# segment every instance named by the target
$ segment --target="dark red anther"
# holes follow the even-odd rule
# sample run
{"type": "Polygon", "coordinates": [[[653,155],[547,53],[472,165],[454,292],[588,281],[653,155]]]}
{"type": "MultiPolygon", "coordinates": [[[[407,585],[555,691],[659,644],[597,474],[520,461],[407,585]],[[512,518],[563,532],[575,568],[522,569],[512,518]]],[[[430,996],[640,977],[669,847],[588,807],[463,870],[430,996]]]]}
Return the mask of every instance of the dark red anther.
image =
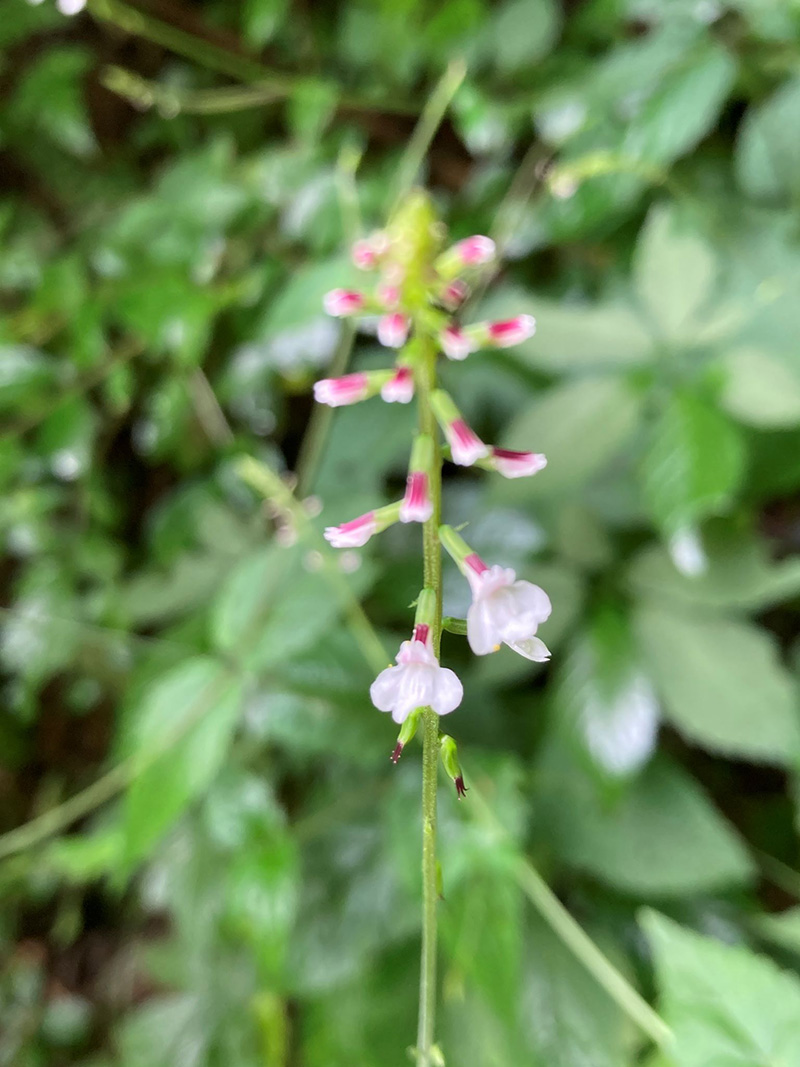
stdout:
{"type": "Polygon", "coordinates": [[[467,790],[464,783],[463,776],[460,775],[454,779],[454,782],[456,789],[458,800],[466,796],[467,790]]]}
{"type": "Polygon", "coordinates": [[[402,743],[398,742],[393,751],[390,757],[391,761],[395,764],[398,762],[403,750],[404,746],[402,743]]]}

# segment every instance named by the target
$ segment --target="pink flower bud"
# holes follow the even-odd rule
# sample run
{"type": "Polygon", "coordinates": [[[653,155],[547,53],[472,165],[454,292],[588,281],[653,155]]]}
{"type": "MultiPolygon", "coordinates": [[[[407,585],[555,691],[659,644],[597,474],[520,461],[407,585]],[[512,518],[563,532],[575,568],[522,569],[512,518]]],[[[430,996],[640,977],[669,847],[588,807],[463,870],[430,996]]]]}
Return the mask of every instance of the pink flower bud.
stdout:
{"type": "Polygon", "coordinates": [[[356,267],[362,270],[371,270],[376,267],[378,257],[369,239],[361,239],[354,242],[352,249],[352,260],[356,267]]]}
{"type": "Polygon", "coordinates": [[[381,344],[393,348],[401,348],[407,339],[410,326],[410,322],[406,316],[398,312],[394,312],[382,317],[378,324],[378,338],[381,344]]]}
{"type": "Polygon", "coordinates": [[[468,466],[485,457],[489,454],[489,449],[467,424],[464,420],[459,418],[450,423],[445,429],[445,434],[450,445],[452,461],[457,465],[468,466]]]}
{"type": "Polygon", "coordinates": [[[326,528],[324,532],[325,539],[335,548],[350,548],[363,547],[377,531],[377,525],[374,510],[340,525],[326,528]]]}
{"type": "Polygon", "coordinates": [[[370,380],[368,374],[361,372],[357,372],[337,378],[320,380],[314,384],[314,395],[316,401],[334,407],[349,405],[366,399],[370,391],[370,380]]]}
{"type": "Polygon", "coordinates": [[[495,242],[487,236],[474,235],[457,243],[454,248],[464,266],[477,266],[485,264],[494,258],[496,249],[495,242]]]}
{"type": "Polygon", "coordinates": [[[433,502],[430,496],[428,475],[420,471],[411,471],[408,475],[405,495],[400,510],[400,521],[404,523],[427,521],[433,513],[433,502]]]}
{"type": "Polygon", "coordinates": [[[475,349],[474,342],[457,326],[450,324],[441,331],[439,338],[443,352],[450,360],[463,360],[475,349]]]}
{"type": "Polygon", "coordinates": [[[326,313],[335,317],[346,317],[356,314],[363,309],[365,302],[364,295],[355,290],[335,289],[324,295],[323,304],[326,313]]]}
{"type": "Polygon", "coordinates": [[[398,366],[394,375],[381,389],[381,398],[387,402],[409,403],[414,396],[414,381],[411,369],[406,366],[398,366]]]}
{"type": "Polygon", "coordinates": [[[468,295],[469,290],[466,284],[459,280],[454,280],[445,286],[439,298],[444,307],[451,311],[455,311],[461,305],[468,295]]]}
{"type": "Polygon", "coordinates": [[[397,307],[399,303],[401,295],[399,286],[388,284],[383,284],[378,287],[376,295],[378,300],[382,306],[388,309],[393,309],[397,307]]]}
{"type": "Polygon", "coordinates": [[[534,474],[543,469],[547,464],[546,457],[542,454],[514,451],[492,447],[490,457],[490,463],[493,469],[505,477],[510,479],[529,476],[534,474]]]}
{"type": "Polygon", "coordinates": [[[521,315],[511,319],[487,324],[489,341],[494,347],[503,348],[512,346],[523,342],[535,333],[535,320],[533,316],[527,315],[521,315]]]}

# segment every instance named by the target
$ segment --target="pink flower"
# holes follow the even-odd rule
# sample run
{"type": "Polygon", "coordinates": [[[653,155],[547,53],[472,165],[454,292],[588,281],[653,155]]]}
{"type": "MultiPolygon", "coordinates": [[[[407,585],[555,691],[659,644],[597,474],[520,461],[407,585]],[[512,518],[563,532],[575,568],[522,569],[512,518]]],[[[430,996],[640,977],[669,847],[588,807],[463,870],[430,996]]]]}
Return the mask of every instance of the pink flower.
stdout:
{"type": "Polygon", "coordinates": [[[404,523],[427,521],[433,513],[433,502],[430,496],[428,475],[421,471],[412,471],[408,474],[405,494],[400,510],[400,521],[404,523]]]}
{"type": "Polygon", "coordinates": [[[487,324],[489,342],[495,347],[504,348],[518,344],[532,336],[535,332],[535,320],[533,316],[527,315],[521,315],[511,319],[487,324]]]}
{"type": "Polygon", "coordinates": [[[464,571],[472,589],[473,601],[467,615],[467,637],[472,650],[477,656],[494,652],[502,641],[521,655],[536,662],[545,662],[551,654],[542,641],[535,636],[539,624],[545,621],[551,613],[551,603],[545,592],[528,581],[517,580],[513,570],[496,565],[489,567],[473,552],[464,559],[464,571]]]}
{"type": "Polygon", "coordinates": [[[365,302],[364,295],[355,290],[335,289],[324,295],[323,304],[325,311],[330,315],[336,317],[346,317],[356,314],[363,309],[365,302]]]}
{"type": "Polygon", "coordinates": [[[382,317],[378,324],[378,338],[382,345],[393,348],[400,348],[405,343],[409,331],[410,323],[407,317],[401,313],[394,312],[382,317]]]}
{"type": "Polygon", "coordinates": [[[337,526],[327,527],[324,532],[325,539],[335,548],[350,548],[363,547],[378,530],[378,526],[373,510],[354,519],[337,526]]]}
{"type": "Polygon", "coordinates": [[[433,651],[428,627],[416,626],[411,640],[403,642],[396,658],[396,665],[382,670],[370,688],[370,695],[373,703],[378,710],[391,713],[395,722],[402,723],[419,707],[430,707],[439,715],[448,714],[458,707],[463,697],[463,686],[453,671],[440,665],[433,651]]]}
{"type": "Polygon", "coordinates": [[[489,449],[474,432],[463,419],[457,418],[445,427],[445,433],[451,449],[451,458],[456,465],[469,466],[488,455],[489,449]]]}
{"type": "Polygon", "coordinates": [[[474,235],[459,242],[453,247],[461,262],[464,266],[476,266],[485,264],[494,258],[496,249],[495,242],[488,237],[480,235],[474,235]]]}
{"type": "Polygon", "coordinates": [[[443,352],[450,360],[463,360],[475,349],[474,342],[457,326],[450,324],[441,331],[439,338],[443,352]]]}
{"type": "Polygon", "coordinates": [[[377,299],[385,308],[390,309],[396,308],[399,303],[401,295],[399,286],[388,284],[381,284],[377,290],[377,299]]]}
{"type": "Polygon", "coordinates": [[[492,447],[489,459],[490,465],[503,476],[510,479],[533,475],[544,468],[547,463],[546,457],[542,454],[514,451],[492,447]]]}
{"type": "Polygon", "coordinates": [[[354,242],[351,252],[354,264],[360,269],[365,270],[375,269],[380,259],[388,250],[389,242],[387,235],[382,231],[377,231],[366,238],[360,239],[354,242]]]}
{"type": "Polygon", "coordinates": [[[393,377],[381,388],[381,398],[387,402],[409,403],[414,396],[414,381],[411,369],[406,366],[398,366],[393,377]]]}
{"type": "Polygon", "coordinates": [[[319,380],[314,385],[314,395],[316,401],[334,407],[349,405],[356,403],[367,398],[370,393],[370,379],[367,373],[357,372],[337,378],[319,380]]]}

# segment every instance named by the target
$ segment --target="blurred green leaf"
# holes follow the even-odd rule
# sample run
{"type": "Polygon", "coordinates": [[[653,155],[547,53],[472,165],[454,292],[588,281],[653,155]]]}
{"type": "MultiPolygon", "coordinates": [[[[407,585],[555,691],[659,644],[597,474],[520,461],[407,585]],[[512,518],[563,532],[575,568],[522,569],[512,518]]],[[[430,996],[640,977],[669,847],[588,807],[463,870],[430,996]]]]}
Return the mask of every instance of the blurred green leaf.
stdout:
{"type": "Polygon", "coordinates": [[[174,822],[192,801],[208,787],[225,760],[241,706],[242,683],[231,676],[227,669],[207,658],[199,657],[185,660],[151,684],[128,714],[127,754],[145,757],[167,743],[170,747],[136,776],[125,797],[125,819],[126,849],[129,861],[137,862],[174,822]]]}
{"type": "Polygon", "coordinates": [[[634,264],[634,280],[636,291],[658,334],[669,342],[691,335],[691,328],[697,314],[709,298],[716,273],[714,256],[705,242],[680,219],[675,209],[665,205],[658,205],[650,211],[637,243],[634,264]]]}
{"type": "Polygon", "coordinates": [[[787,362],[767,352],[751,348],[728,349],[719,360],[725,378],[720,402],[729,414],[746,424],[765,429],[789,428],[800,424],[800,376],[787,362]]]}
{"type": "Polygon", "coordinates": [[[609,377],[583,379],[556,386],[548,390],[514,419],[503,438],[502,445],[512,449],[528,449],[545,453],[549,466],[522,487],[519,482],[496,487],[495,492],[503,498],[524,496],[532,499],[574,492],[614,458],[635,433],[642,413],[640,398],[633,389],[622,380],[609,377]]]}
{"type": "Polygon", "coordinates": [[[669,1048],[668,1061],[678,1067],[737,1067],[791,1063],[800,1041],[800,982],[795,975],[780,970],[767,958],[755,955],[742,946],[733,946],[703,937],[680,926],[656,912],[646,911],[642,921],[653,949],[663,1015],[675,1034],[675,1043],[669,1048]]]}
{"type": "MultiPolygon", "coordinates": [[[[561,778],[561,788],[537,800],[537,819],[553,848],[568,865],[588,872],[619,891],[645,898],[673,897],[718,890],[750,882],[755,872],[743,842],[712,805],[699,785],[676,764],[661,756],[649,764],[613,804],[601,801],[592,783],[573,772],[569,780],[561,778]]],[[[554,773],[557,768],[545,761],[539,774],[554,773]]]]}
{"type": "Polygon", "coordinates": [[[554,696],[554,708],[558,722],[601,777],[612,780],[624,778],[639,771],[651,756],[656,744],[659,716],[658,700],[649,679],[642,670],[627,619],[614,605],[605,604],[595,611],[586,628],[570,648],[554,696]]]}
{"type": "Polygon", "coordinates": [[[243,32],[246,40],[251,44],[259,47],[268,43],[280,28],[286,16],[289,5],[287,0],[245,0],[243,7],[242,20],[243,32]]]}
{"type": "Polygon", "coordinates": [[[496,12],[491,25],[493,36],[492,59],[502,74],[512,74],[527,67],[531,67],[550,51],[558,34],[560,18],[558,9],[553,0],[506,0],[496,12]]]}
{"type": "Polygon", "coordinates": [[[664,702],[664,714],[688,740],[725,755],[792,766],[800,755],[800,712],[796,688],[787,670],[779,663],[773,640],[762,630],[750,624],[713,615],[642,604],[636,614],[636,629],[646,664],[664,702]]]}
{"type": "Polygon", "coordinates": [[[84,97],[84,79],[93,61],[92,53],[79,45],[62,45],[46,51],[26,74],[18,88],[14,100],[14,117],[28,128],[36,130],[46,135],[62,148],[80,158],[88,158],[95,154],[97,146],[90,122],[84,97]]]}
{"type": "Polygon", "coordinates": [[[787,949],[796,955],[800,955],[800,907],[796,906],[782,912],[771,914],[756,915],[753,920],[753,926],[759,935],[776,946],[787,949]]]}
{"type": "Polygon", "coordinates": [[[755,198],[769,200],[789,200],[795,197],[800,187],[800,146],[793,132],[800,120],[800,80],[790,79],[763,103],[751,107],[746,114],[736,143],[735,164],[738,181],[744,191],[755,198]]]}
{"type": "Polygon", "coordinates": [[[674,535],[710,515],[720,513],[730,502],[741,478],[745,459],[743,442],[738,432],[720,412],[697,394],[684,391],[674,393],[654,425],[649,447],[643,456],[641,471],[643,497],[657,525],[668,535],[674,535]]]}
{"type": "Polygon", "coordinates": [[[0,346],[0,411],[10,409],[22,403],[29,403],[37,399],[40,393],[55,382],[55,368],[51,358],[31,347],[19,345],[20,346],[0,346]]]}

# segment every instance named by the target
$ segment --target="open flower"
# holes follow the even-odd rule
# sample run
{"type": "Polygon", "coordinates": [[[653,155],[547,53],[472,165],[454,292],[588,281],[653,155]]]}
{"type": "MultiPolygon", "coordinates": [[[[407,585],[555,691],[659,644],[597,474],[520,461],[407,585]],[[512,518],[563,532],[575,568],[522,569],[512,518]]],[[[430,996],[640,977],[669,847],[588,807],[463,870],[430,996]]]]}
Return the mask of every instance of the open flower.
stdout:
{"type": "Polygon", "coordinates": [[[515,651],[534,662],[545,662],[551,657],[545,644],[535,636],[538,626],[548,618],[551,612],[551,603],[546,593],[539,587],[524,580],[517,580],[514,570],[496,565],[489,567],[474,553],[464,559],[464,571],[470,583],[473,599],[467,615],[467,636],[472,651],[477,655],[485,655],[497,650],[501,643],[505,643],[515,651]]]}
{"type": "Polygon", "coordinates": [[[463,697],[463,687],[456,674],[451,670],[440,665],[433,651],[429,626],[417,624],[414,629],[412,639],[402,643],[396,658],[396,665],[388,667],[381,672],[370,687],[371,700],[378,710],[391,713],[395,722],[403,723],[410,714],[420,707],[430,707],[439,715],[448,714],[458,707],[463,697]]]}

